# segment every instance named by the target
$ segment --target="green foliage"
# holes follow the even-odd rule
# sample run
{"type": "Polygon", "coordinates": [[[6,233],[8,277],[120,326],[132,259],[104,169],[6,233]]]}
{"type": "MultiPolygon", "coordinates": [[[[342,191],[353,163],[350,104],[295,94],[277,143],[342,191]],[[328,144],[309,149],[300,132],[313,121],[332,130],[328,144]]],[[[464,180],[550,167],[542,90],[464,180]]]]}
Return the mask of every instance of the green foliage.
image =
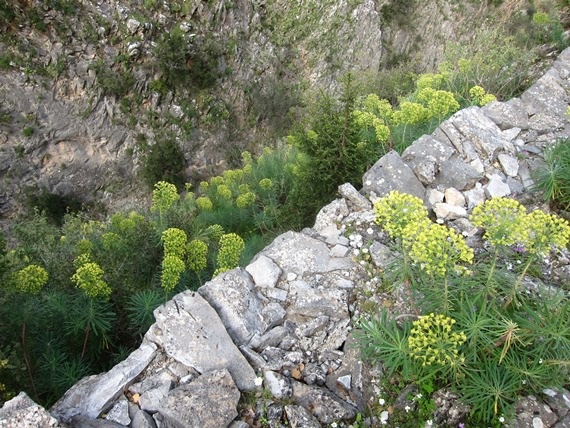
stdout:
{"type": "Polygon", "coordinates": [[[119,70],[116,71],[104,64],[102,60],[91,64],[90,68],[91,68],[95,71],[98,84],[104,94],[113,96],[120,98],[127,96],[133,89],[135,82],[133,74],[124,64],[119,64],[119,70]]]}
{"type": "Polygon", "coordinates": [[[217,258],[217,268],[214,274],[214,276],[218,274],[232,269],[238,266],[241,255],[245,247],[244,240],[235,233],[223,234],[219,242],[220,247],[217,258]]]}
{"type": "Polygon", "coordinates": [[[515,36],[505,36],[503,29],[496,25],[490,24],[482,27],[469,42],[449,43],[446,47],[445,62],[439,66],[441,72],[449,73],[449,78],[445,88],[465,100],[469,99],[469,90],[474,86],[481,86],[498,98],[506,100],[519,95],[531,84],[534,77],[531,66],[536,62],[537,52],[528,46],[519,42],[515,36]]]}
{"type": "Polygon", "coordinates": [[[180,278],[182,274],[185,270],[185,265],[183,260],[178,257],[174,255],[166,255],[163,260],[162,265],[161,281],[161,285],[167,294],[171,292],[178,285],[180,278]]]}
{"type": "Polygon", "coordinates": [[[36,265],[30,265],[25,268],[20,270],[14,274],[13,282],[14,282],[16,290],[23,293],[38,294],[41,290],[48,280],[48,272],[40,266],[36,265]]]}
{"type": "Polygon", "coordinates": [[[58,226],[63,225],[65,214],[78,213],[83,209],[83,205],[80,199],[72,195],[63,196],[55,193],[52,193],[45,189],[35,190],[30,188],[25,191],[26,197],[25,203],[30,211],[38,210],[38,211],[43,213],[52,223],[58,226]]]}
{"type": "Polygon", "coordinates": [[[150,146],[144,156],[142,168],[142,175],[149,188],[153,188],[156,183],[160,181],[165,181],[174,184],[178,189],[182,188],[184,183],[183,174],[185,166],[185,160],[184,155],[181,149],[174,139],[170,138],[166,138],[157,141],[154,145],[150,146]]]}
{"type": "Polygon", "coordinates": [[[33,127],[25,127],[23,130],[23,135],[26,137],[31,137],[35,132],[35,128],[33,127]]]}
{"type": "Polygon", "coordinates": [[[550,202],[556,207],[567,209],[570,207],[570,139],[560,139],[553,145],[545,149],[544,154],[545,164],[535,170],[535,181],[534,190],[543,192],[545,200],[550,202]]]}
{"type": "Polygon", "coordinates": [[[210,38],[190,41],[187,37],[178,27],[168,32],[164,33],[154,49],[154,57],[157,65],[162,73],[162,78],[170,89],[190,85],[198,89],[204,89],[213,86],[219,77],[218,64],[221,51],[215,40],[210,38]]]}
{"type": "Polygon", "coordinates": [[[338,186],[346,182],[351,182],[358,188],[361,184],[362,175],[373,159],[377,159],[382,150],[382,146],[378,144],[376,137],[371,141],[363,140],[354,112],[356,105],[356,94],[353,77],[349,74],[342,82],[342,90],[338,100],[323,94],[315,107],[315,111],[310,116],[311,120],[304,129],[299,129],[289,137],[289,142],[300,151],[294,171],[295,183],[291,197],[296,208],[301,211],[304,222],[308,222],[322,206],[334,198],[338,186]]]}
{"type": "Polygon", "coordinates": [[[81,264],[77,269],[76,273],[71,278],[72,282],[85,293],[85,295],[91,299],[101,298],[105,300],[108,300],[112,292],[111,288],[108,285],[103,279],[104,272],[98,264],[93,262],[87,262],[81,264]]]}
{"type": "Polygon", "coordinates": [[[158,306],[164,302],[163,295],[156,290],[143,290],[133,294],[129,299],[126,308],[128,314],[129,328],[140,334],[144,334],[155,321],[153,312],[158,306]]]}
{"type": "Polygon", "coordinates": [[[485,229],[485,236],[497,251],[489,255],[491,263],[484,253],[478,253],[478,260],[465,275],[455,267],[461,261],[470,262],[474,254],[463,242],[446,235],[441,242],[450,249],[442,250],[438,244],[435,251],[429,250],[439,238],[420,239],[418,229],[431,229],[426,218],[420,215],[415,219],[414,213],[422,214],[420,206],[414,209],[412,203],[402,203],[403,197],[393,193],[376,203],[377,223],[390,232],[393,238],[403,237],[404,263],[407,254],[420,268],[413,271],[415,280],[405,282],[416,310],[423,315],[415,322],[391,320],[388,309],[382,309],[378,317],[361,320],[358,335],[365,358],[384,363],[388,373],[400,372],[405,381],[451,387],[460,394],[463,401],[471,406],[471,422],[476,426],[496,423],[501,414],[509,414],[512,405],[521,393],[538,391],[564,382],[568,374],[568,346],[570,342],[570,301],[565,294],[553,288],[542,287],[530,295],[521,289],[521,283],[531,265],[541,256],[566,247],[570,239],[570,225],[563,219],[537,210],[529,213],[517,202],[507,199],[492,199],[474,209],[471,222],[485,229]],[[455,255],[464,253],[469,256],[448,259],[445,269],[430,271],[427,266],[440,266],[441,255],[450,252],[455,255]],[[522,264],[516,272],[510,270],[508,259],[522,258],[522,264]],[[503,259],[496,257],[500,248],[503,259]]]}

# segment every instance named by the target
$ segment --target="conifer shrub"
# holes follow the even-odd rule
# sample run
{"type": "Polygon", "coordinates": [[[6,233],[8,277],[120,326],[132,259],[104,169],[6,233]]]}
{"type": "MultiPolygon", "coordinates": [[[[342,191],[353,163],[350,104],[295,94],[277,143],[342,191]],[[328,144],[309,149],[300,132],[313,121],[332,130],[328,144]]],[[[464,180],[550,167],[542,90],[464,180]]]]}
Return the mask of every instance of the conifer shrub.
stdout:
{"type": "Polygon", "coordinates": [[[154,145],[148,147],[143,159],[142,168],[142,177],[151,190],[157,182],[162,181],[174,184],[178,189],[182,189],[184,184],[184,171],[186,163],[183,152],[178,144],[172,136],[166,138],[157,140],[154,145]]]}

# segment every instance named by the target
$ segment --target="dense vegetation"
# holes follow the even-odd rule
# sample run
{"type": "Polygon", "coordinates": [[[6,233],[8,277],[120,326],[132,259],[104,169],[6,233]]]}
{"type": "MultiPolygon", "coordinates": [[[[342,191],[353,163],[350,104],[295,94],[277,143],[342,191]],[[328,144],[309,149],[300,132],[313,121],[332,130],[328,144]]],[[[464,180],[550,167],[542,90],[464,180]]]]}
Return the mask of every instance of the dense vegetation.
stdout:
{"type": "MultiPolygon", "coordinates": [[[[423,133],[427,133],[460,108],[520,94],[532,80],[532,69],[538,58],[537,43],[548,43],[559,51],[569,43],[561,37],[562,23],[555,9],[533,13],[514,34],[492,24],[481,29],[469,43],[447,46],[447,60],[436,72],[419,75],[406,63],[373,76],[347,75],[339,85],[339,93],[319,93],[285,143],[263,150],[258,157],[243,152],[239,168],[230,169],[195,186],[184,185],[184,160],[174,138],[166,137],[145,149],[142,177],[153,190],[152,209],[114,214],[104,221],[92,220],[87,213],[61,215],[62,202],[45,194],[34,203],[39,208],[14,222],[9,243],[0,235],[0,319],[0,389],[5,398],[24,389],[40,402],[50,404],[85,374],[106,370],[134,349],[153,320],[152,310],[178,291],[197,288],[218,272],[246,263],[279,232],[309,225],[318,209],[334,197],[338,185],[348,181],[359,187],[362,174],[377,159],[391,149],[401,151],[423,133]]],[[[156,90],[186,84],[198,89],[213,85],[219,75],[212,75],[218,53],[214,41],[207,41],[200,52],[176,52],[178,33],[163,37],[157,47],[157,68],[163,68],[163,79],[154,82],[156,90]],[[190,61],[196,69],[190,81],[185,68],[190,61]]],[[[496,331],[512,332],[510,342],[493,350],[494,363],[505,358],[521,358],[529,350],[521,345],[531,338],[517,337],[501,317],[505,313],[520,318],[520,307],[541,315],[548,307],[538,307],[519,297],[519,281],[491,263],[478,268],[476,278],[487,275],[485,285],[498,296],[509,298],[505,303],[498,298],[486,303],[496,331]]],[[[482,365],[479,337],[459,334],[469,329],[469,315],[458,302],[482,297],[472,292],[475,280],[436,300],[445,309],[437,323],[445,332],[450,319],[457,320],[459,336],[444,336],[452,352],[471,340],[476,349],[466,357],[482,365]]],[[[106,68],[93,65],[99,83],[106,92],[130,101],[130,68],[127,60],[111,76],[106,68]]],[[[450,381],[457,375],[446,363],[427,373],[413,365],[410,354],[401,350],[390,368],[404,371],[405,378],[432,382],[435,375],[450,381]]],[[[570,201],[567,184],[570,170],[558,168],[558,156],[553,156],[543,181],[558,204],[570,201]]],[[[508,398],[492,401],[477,398],[474,389],[458,388],[471,400],[483,420],[489,420],[489,409],[506,408],[520,388],[510,388],[508,398]]],[[[450,265],[427,272],[413,271],[408,278],[411,283],[435,293],[434,276],[447,281],[450,265]]],[[[542,365],[532,379],[534,388],[543,385],[545,376],[554,376],[558,366],[542,365]]],[[[546,359],[567,345],[563,340],[551,346],[541,345],[546,359]]],[[[406,347],[413,329],[395,331],[406,347]]],[[[11,8],[0,8],[0,22],[11,19],[11,8]]],[[[563,323],[567,320],[567,301],[562,303],[559,316],[563,323]]],[[[371,323],[363,327],[373,334],[379,327],[371,323]]],[[[486,379],[474,379],[470,385],[482,385],[486,379]]],[[[2,57],[1,65],[18,59],[2,57]]],[[[548,328],[567,328],[567,324],[554,324],[548,328]]],[[[434,308],[419,306],[426,315],[434,308]]],[[[551,331],[536,330],[534,337],[551,331]]],[[[68,2],[58,2],[58,7],[69,7],[68,2]]],[[[462,375],[476,377],[476,370],[462,375]]],[[[497,379],[508,375],[499,370],[497,379]]],[[[430,356],[417,351],[418,358],[430,356]]],[[[461,259],[470,258],[466,249],[461,259]]]]}

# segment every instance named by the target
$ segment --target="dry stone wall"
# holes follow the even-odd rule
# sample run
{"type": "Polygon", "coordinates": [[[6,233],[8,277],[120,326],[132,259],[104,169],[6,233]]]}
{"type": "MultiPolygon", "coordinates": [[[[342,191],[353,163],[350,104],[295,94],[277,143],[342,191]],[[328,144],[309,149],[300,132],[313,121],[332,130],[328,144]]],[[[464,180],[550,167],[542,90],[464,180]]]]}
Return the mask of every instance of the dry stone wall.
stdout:
{"type": "MultiPolygon", "coordinates": [[[[392,151],[381,159],[364,175],[364,188],[359,192],[348,183],[339,187],[340,197],[321,210],[313,228],[281,234],[246,267],[220,274],[195,292],[184,291],[155,311],[156,323],[151,327],[139,349],[107,373],[85,378],[69,390],[49,411],[61,423],[75,426],[186,427],[223,427],[244,428],[252,425],[257,410],[276,427],[284,426],[280,421],[287,420],[290,427],[319,427],[342,421],[351,422],[375,396],[374,378],[380,374],[362,362],[352,336],[353,321],[359,317],[358,299],[365,295],[382,305],[384,296],[376,294],[378,277],[374,274],[395,256],[386,245],[386,235],[375,225],[371,202],[393,189],[409,192],[423,199],[441,223],[447,223],[473,239],[477,231],[466,218],[474,206],[493,196],[525,196],[533,185],[532,172],[542,160],[543,149],[561,137],[570,137],[570,119],[567,114],[570,98],[570,48],[563,52],[550,70],[519,98],[461,110],[445,122],[431,135],[420,138],[400,155],[392,151]],[[239,396],[259,392],[263,386],[272,394],[269,400],[259,393],[252,411],[237,415],[239,396]]],[[[544,399],[529,396],[519,403],[513,427],[539,426],[560,428],[570,425],[570,393],[565,390],[547,390],[544,399]]],[[[9,401],[0,412],[0,426],[24,425],[25,418],[9,401]]],[[[450,403],[444,391],[437,396],[437,403],[450,403]]],[[[456,404],[455,419],[469,410],[456,404]]],[[[448,412],[438,422],[457,423],[448,412]]],[[[406,311],[403,300],[393,306],[394,311],[406,311]]],[[[568,266],[553,266],[553,274],[562,273],[568,266]]],[[[405,395],[399,405],[406,406],[405,395]]]]}

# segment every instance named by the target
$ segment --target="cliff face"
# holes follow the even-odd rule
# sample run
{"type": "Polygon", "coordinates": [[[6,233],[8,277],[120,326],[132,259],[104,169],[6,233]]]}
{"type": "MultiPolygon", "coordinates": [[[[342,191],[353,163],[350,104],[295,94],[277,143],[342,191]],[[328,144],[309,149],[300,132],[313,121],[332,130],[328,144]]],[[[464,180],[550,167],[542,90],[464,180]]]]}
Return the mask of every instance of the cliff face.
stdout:
{"type": "Polygon", "coordinates": [[[187,181],[198,181],[245,149],[270,144],[287,130],[293,120],[289,111],[302,104],[309,88],[333,89],[339,77],[349,71],[373,73],[399,57],[415,57],[426,69],[440,60],[444,42],[457,38],[490,12],[489,6],[457,5],[455,1],[419,2],[382,2],[370,0],[314,0],[306,1],[262,0],[160,1],[103,0],[99,1],[41,0],[10,1],[0,11],[0,19],[6,30],[0,39],[0,204],[0,216],[7,217],[16,211],[23,188],[31,186],[64,196],[75,195],[85,202],[100,202],[115,209],[140,204],[146,192],[138,174],[146,147],[162,139],[175,139],[184,153],[187,181]]]}

